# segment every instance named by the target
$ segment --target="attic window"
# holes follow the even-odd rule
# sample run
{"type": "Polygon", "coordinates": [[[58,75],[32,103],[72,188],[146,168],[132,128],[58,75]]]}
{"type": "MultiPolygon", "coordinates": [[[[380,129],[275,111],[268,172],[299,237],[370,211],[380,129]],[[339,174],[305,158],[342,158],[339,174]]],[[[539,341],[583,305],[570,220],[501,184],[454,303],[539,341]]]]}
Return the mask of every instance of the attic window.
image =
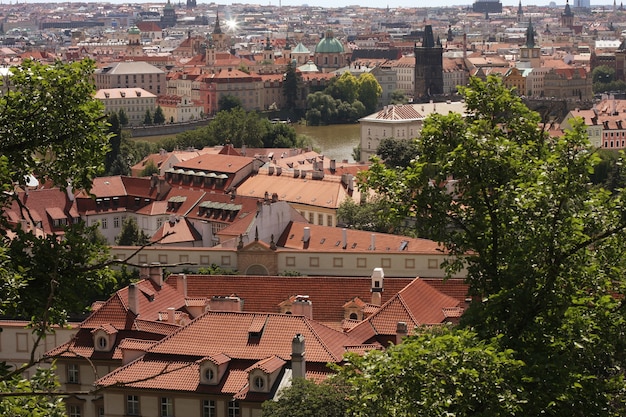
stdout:
{"type": "Polygon", "coordinates": [[[341,243],[341,242],[339,239],[335,244],[335,246],[339,246],[341,243]]]}
{"type": "Polygon", "coordinates": [[[259,376],[258,376],[254,378],[254,385],[256,389],[261,390],[264,388],[265,383],[263,378],[259,376]]]}
{"type": "Polygon", "coordinates": [[[320,244],[324,244],[325,240],[325,238],[323,238],[320,240],[320,244]]]}
{"type": "Polygon", "coordinates": [[[103,336],[99,336],[97,339],[97,344],[100,349],[106,349],[108,344],[107,338],[103,336]]]}
{"type": "Polygon", "coordinates": [[[206,380],[209,381],[213,381],[215,374],[214,370],[210,368],[207,368],[204,375],[206,380]]]}

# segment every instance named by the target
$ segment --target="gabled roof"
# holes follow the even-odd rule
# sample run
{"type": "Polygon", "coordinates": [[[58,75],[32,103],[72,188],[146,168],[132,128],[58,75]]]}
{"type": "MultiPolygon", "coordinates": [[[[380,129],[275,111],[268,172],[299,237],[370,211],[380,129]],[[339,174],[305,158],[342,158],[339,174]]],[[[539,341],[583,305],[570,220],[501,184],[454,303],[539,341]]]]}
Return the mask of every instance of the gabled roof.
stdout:
{"type": "Polygon", "coordinates": [[[440,255],[444,253],[442,247],[432,240],[380,233],[350,229],[335,228],[309,224],[290,223],[277,241],[277,245],[281,248],[301,250],[305,248],[310,251],[333,252],[341,251],[342,253],[349,252],[378,253],[404,253],[408,252],[426,254],[440,255]],[[309,231],[309,242],[304,242],[305,226],[309,231]],[[372,240],[375,244],[372,249],[372,240]]]}
{"type": "Polygon", "coordinates": [[[391,299],[381,306],[379,310],[349,330],[348,333],[365,342],[372,340],[377,336],[382,335],[388,336],[396,334],[398,321],[406,323],[410,334],[415,327],[422,325],[431,325],[444,323],[450,317],[459,317],[462,310],[461,302],[438,291],[417,277],[413,282],[400,291],[391,299]],[[460,313],[458,315],[452,312],[460,313]]]}
{"type": "Polygon", "coordinates": [[[209,172],[236,173],[254,162],[254,158],[234,155],[214,154],[204,154],[194,158],[175,164],[175,168],[206,171],[209,172]]]}
{"type": "MultiPolygon", "coordinates": [[[[188,275],[186,276],[187,286],[187,297],[192,298],[208,298],[235,294],[243,300],[244,311],[253,312],[276,313],[280,312],[279,304],[295,295],[307,295],[312,304],[312,315],[314,320],[326,323],[340,323],[344,316],[343,304],[357,297],[363,300],[371,300],[371,278],[308,276],[289,277],[285,276],[203,275],[188,275]]],[[[388,301],[391,297],[411,282],[409,278],[389,278],[384,280],[384,291],[382,295],[382,302],[388,301]]],[[[179,284],[178,275],[170,275],[166,281],[172,286],[178,288],[179,284]]]]}

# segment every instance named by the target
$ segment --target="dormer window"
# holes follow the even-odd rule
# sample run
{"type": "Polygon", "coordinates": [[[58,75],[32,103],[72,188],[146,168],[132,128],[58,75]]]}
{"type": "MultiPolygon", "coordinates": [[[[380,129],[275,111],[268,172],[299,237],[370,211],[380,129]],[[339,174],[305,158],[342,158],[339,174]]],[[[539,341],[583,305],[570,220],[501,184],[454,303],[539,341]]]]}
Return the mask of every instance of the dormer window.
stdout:
{"type": "Polygon", "coordinates": [[[215,377],[215,372],[213,369],[209,368],[208,367],[205,371],[204,376],[207,382],[213,382],[215,377]]]}
{"type": "Polygon", "coordinates": [[[113,326],[109,325],[105,325],[92,331],[93,341],[94,350],[100,352],[110,352],[114,344],[116,339],[117,331],[113,326]]]}
{"type": "Polygon", "coordinates": [[[104,336],[98,336],[96,340],[97,348],[98,346],[99,350],[106,350],[106,349],[108,345],[108,341],[106,337],[104,336]]]}
{"type": "Polygon", "coordinates": [[[256,376],[255,378],[254,376],[254,384],[253,384],[257,391],[258,390],[263,390],[265,383],[264,378],[260,376],[256,376]]]}

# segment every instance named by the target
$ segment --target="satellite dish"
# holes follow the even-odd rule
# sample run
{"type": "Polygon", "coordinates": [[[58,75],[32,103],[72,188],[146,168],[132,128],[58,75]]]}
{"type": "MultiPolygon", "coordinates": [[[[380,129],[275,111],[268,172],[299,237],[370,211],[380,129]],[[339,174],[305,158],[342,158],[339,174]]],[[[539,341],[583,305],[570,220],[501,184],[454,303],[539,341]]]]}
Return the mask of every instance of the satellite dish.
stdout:
{"type": "Polygon", "coordinates": [[[39,181],[32,175],[28,175],[25,179],[25,183],[26,187],[33,188],[35,188],[39,186],[39,181]]]}

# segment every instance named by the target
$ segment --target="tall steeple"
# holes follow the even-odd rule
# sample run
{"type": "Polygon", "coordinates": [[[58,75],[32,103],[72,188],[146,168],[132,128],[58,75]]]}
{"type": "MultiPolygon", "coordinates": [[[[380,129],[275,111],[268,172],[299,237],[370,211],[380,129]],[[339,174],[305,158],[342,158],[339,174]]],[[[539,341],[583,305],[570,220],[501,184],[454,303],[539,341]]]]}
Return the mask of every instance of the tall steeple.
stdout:
{"type": "Polygon", "coordinates": [[[535,34],[534,29],[532,24],[532,20],[533,19],[529,18],[529,24],[527,28],[526,35],[526,47],[529,48],[534,48],[535,46],[535,34]]]}
{"type": "Polygon", "coordinates": [[[537,68],[541,66],[541,52],[540,48],[537,44],[535,38],[535,32],[534,28],[532,24],[532,19],[529,19],[528,26],[526,32],[526,41],[525,45],[520,48],[520,58],[519,63],[517,66],[521,68],[537,68]]]}
{"type": "Polygon", "coordinates": [[[213,34],[222,34],[222,31],[220,26],[219,17],[219,9],[216,13],[216,19],[214,27],[213,34]]]}
{"type": "Polygon", "coordinates": [[[518,18],[518,22],[520,22],[523,16],[523,12],[521,0],[519,2],[517,14],[518,18]]]}

